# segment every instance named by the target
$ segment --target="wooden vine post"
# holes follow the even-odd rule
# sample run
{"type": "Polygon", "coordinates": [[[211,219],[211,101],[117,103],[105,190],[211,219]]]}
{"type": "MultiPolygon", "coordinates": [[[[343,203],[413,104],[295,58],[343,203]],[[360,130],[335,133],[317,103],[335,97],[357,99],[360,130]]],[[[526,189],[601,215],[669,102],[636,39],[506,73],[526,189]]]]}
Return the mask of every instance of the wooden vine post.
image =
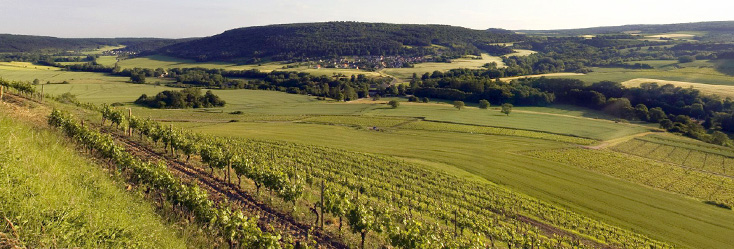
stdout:
{"type": "Polygon", "coordinates": [[[0,102],[4,101],[3,100],[4,90],[4,86],[0,85],[0,102]]]}
{"type": "Polygon", "coordinates": [[[320,227],[322,231],[324,228],[324,220],[325,216],[324,211],[324,196],[325,184],[325,180],[322,180],[321,189],[321,203],[320,207],[321,211],[321,220],[320,227]]]}
{"type": "Polygon", "coordinates": [[[128,136],[132,136],[132,128],[129,124],[131,120],[132,115],[131,110],[131,108],[128,108],[128,136]]]}
{"type": "Polygon", "coordinates": [[[44,98],[44,86],[45,85],[41,84],[41,88],[40,101],[43,102],[44,98]]]}

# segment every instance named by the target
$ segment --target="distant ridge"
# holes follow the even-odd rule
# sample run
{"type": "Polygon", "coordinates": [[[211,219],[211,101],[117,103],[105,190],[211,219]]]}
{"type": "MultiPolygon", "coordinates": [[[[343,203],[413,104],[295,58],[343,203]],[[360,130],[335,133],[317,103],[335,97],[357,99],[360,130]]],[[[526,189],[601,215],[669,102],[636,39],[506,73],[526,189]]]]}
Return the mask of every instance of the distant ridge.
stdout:
{"type": "Polygon", "coordinates": [[[524,35],[518,35],[511,31],[498,29],[482,30],[475,30],[456,26],[349,22],[324,22],[322,23],[310,23],[288,24],[248,27],[229,30],[217,35],[164,47],[158,52],[171,56],[201,61],[267,58],[281,60],[310,57],[323,57],[361,55],[402,55],[411,56],[434,55],[479,54],[481,49],[491,43],[510,42],[524,39],[524,35]]]}
{"type": "Polygon", "coordinates": [[[666,24],[639,24],[616,26],[610,26],[570,29],[542,30],[515,30],[518,32],[529,34],[549,34],[572,35],[597,34],[614,33],[633,31],[641,31],[647,33],[663,33],[685,31],[700,31],[723,32],[730,32],[734,31],[734,21],[713,21],[709,22],[696,22],[688,23],[666,24]]]}

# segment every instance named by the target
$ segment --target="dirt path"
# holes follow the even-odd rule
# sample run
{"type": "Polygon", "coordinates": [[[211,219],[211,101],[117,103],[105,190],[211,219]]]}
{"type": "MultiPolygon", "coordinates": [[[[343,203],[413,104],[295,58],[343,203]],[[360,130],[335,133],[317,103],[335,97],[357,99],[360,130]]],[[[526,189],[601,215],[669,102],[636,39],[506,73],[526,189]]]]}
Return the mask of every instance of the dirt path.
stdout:
{"type": "Polygon", "coordinates": [[[650,134],[654,134],[656,132],[642,132],[644,133],[640,133],[622,137],[604,141],[601,143],[597,145],[591,146],[581,146],[588,149],[595,149],[595,150],[607,148],[615,145],[623,143],[638,137],[642,137],[650,134]]]}

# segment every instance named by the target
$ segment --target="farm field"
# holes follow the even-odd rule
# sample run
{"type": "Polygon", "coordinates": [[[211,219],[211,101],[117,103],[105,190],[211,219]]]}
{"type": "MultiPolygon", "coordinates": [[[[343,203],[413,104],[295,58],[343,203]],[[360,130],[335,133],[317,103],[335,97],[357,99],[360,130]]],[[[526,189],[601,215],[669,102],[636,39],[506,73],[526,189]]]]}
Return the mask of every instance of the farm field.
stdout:
{"type": "MultiPolygon", "coordinates": [[[[103,167],[83,156],[79,155],[72,144],[58,134],[36,128],[8,116],[6,107],[1,107],[0,117],[0,152],[0,214],[4,218],[0,235],[6,226],[6,221],[14,223],[23,245],[36,248],[57,247],[105,248],[124,247],[186,248],[190,246],[202,245],[207,242],[196,242],[197,237],[187,233],[176,225],[169,224],[155,212],[153,205],[136,193],[125,190],[125,185],[111,178],[108,171],[102,171],[103,167]]],[[[7,247],[7,236],[0,239],[7,247]]]]}
{"type": "Polygon", "coordinates": [[[100,84],[129,82],[129,78],[125,77],[109,76],[104,74],[91,72],[81,72],[63,71],[59,68],[36,65],[28,62],[0,62],[0,77],[7,80],[24,81],[32,81],[38,78],[40,82],[45,84],[46,82],[57,83],[61,83],[64,81],[71,83],[96,83],[100,84]]]}
{"type": "Polygon", "coordinates": [[[499,68],[505,66],[500,57],[494,56],[485,53],[481,54],[481,59],[464,58],[454,59],[449,63],[433,62],[421,63],[415,64],[413,68],[390,68],[382,69],[380,72],[402,80],[409,80],[412,76],[415,72],[419,77],[426,72],[431,73],[434,71],[447,71],[451,69],[462,68],[477,69],[481,68],[484,64],[495,62],[499,68]]]}
{"type": "MultiPolygon", "coordinates": [[[[717,85],[734,85],[734,78],[720,71],[729,72],[731,67],[729,62],[725,61],[698,61],[680,64],[681,68],[671,67],[669,63],[674,61],[661,61],[659,64],[653,63],[656,69],[634,69],[612,68],[592,68],[593,72],[582,75],[564,75],[563,78],[572,78],[582,80],[586,82],[591,83],[607,80],[619,82],[623,82],[639,78],[663,80],[697,83],[717,85]]],[[[644,63],[649,61],[642,61],[644,63]]]]}
{"type": "Polygon", "coordinates": [[[717,95],[724,98],[729,97],[734,98],[734,85],[721,85],[707,84],[676,81],[654,79],[642,78],[635,78],[621,83],[625,86],[630,87],[637,87],[644,83],[656,83],[660,85],[672,84],[678,87],[687,88],[691,87],[700,91],[704,94],[709,95],[717,95]]]}
{"type": "Polygon", "coordinates": [[[687,141],[658,135],[656,136],[648,136],[637,138],[611,148],[614,150],[625,153],[682,166],[697,171],[730,177],[734,177],[734,150],[728,148],[699,143],[692,141],[687,141]]]}

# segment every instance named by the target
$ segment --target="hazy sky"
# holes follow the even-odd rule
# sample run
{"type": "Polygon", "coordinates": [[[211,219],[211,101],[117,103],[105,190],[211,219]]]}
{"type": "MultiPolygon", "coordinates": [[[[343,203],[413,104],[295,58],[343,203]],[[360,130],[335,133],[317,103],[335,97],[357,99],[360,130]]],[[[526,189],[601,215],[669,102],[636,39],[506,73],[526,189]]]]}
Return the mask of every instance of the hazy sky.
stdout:
{"type": "Polygon", "coordinates": [[[637,0],[602,1],[540,0],[498,0],[493,1],[443,0],[406,1],[398,0],[320,0],[300,1],[280,0],[258,1],[214,0],[63,0],[0,0],[0,33],[39,35],[63,37],[157,37],[176,38],[214,35],[233,28],[282,23],[336,21],[355,21],[401,23],[446,24],[478,29],[494,28],[517,29],[553,29],[632,24],[655,24],[706,21],[734,20],[734,0],[705,0],[693,1],[669,0],[665,1],[637,0]]]}

